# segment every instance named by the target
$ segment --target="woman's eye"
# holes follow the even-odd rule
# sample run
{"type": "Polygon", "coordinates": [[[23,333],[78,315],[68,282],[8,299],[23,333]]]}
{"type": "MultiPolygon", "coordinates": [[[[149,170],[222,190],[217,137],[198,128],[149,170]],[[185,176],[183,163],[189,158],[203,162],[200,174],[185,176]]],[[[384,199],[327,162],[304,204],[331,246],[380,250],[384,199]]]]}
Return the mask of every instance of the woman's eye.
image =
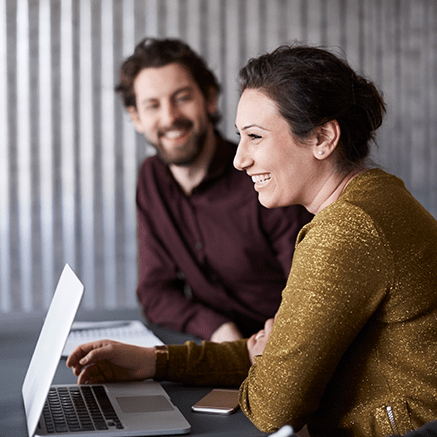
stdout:
{"type": "Polygon", "coordinates": [[[254,134],[250,134],[248,135],[252,140],[256,140],[261,138],[261,136],[254,134]]]}

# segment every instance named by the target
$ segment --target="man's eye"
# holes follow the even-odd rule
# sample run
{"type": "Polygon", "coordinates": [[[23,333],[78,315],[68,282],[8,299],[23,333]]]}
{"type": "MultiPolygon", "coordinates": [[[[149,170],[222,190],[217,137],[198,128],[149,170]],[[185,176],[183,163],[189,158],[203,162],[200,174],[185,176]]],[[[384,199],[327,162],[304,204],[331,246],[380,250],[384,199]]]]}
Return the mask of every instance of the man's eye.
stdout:
{"type": "Polygon", "coordinates": [[[158,109],[158,104],[150,104],[146,106],[145,105],[145,110],[148,111],[152,111],[158,109]]]}
{"type": "Polygon", "coordinates": [[[187,94],[183,95],[182,95],[177,98],[177,101],[180,102],[184,102],[189,101],[191,100],[191,96],[187,94]]]}

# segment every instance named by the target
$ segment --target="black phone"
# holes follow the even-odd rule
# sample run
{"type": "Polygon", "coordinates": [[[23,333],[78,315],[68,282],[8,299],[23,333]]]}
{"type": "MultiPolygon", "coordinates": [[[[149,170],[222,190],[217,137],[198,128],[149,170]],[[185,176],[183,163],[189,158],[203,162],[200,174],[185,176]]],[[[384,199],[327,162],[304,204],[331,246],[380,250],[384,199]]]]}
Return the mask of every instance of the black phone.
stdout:
{"type": "Polygon", "coordinates": [[[214,389],[201,399],[191,407],[192,411],[209,413],[216,414],[222,414],[227,415],[231,414],[237,410],[239,406],[239,391],[236,389],[214,389]]]}

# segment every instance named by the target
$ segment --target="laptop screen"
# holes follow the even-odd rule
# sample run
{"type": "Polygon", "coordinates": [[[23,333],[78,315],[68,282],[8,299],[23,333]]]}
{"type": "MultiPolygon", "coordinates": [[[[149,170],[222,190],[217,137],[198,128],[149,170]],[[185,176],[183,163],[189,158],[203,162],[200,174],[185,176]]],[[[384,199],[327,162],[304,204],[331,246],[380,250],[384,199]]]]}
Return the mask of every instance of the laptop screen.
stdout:
{"type": "Polygon", "coordinates": [[[22,393],[26,416],[28,432],[30,436],[34,435],[42,411],[63,350],[72,324],[74,320],[84,292],[84,286],[67,263],[62,272],[33,354],[22,387],[22,393]]]}

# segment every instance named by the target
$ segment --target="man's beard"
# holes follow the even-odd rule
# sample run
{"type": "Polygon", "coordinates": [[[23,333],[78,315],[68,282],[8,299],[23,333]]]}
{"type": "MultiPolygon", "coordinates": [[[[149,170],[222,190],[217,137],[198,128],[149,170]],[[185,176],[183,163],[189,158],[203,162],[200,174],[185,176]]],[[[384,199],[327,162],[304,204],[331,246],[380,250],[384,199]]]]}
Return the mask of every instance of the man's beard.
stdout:
{"type": "Polygon", "coordinates": [[[207,139],[207,131],[206,127],[202,127],[201,131],[197,133],[186,143],[182,147],[175,151],[171,150],[170,153],[166,150],[162,143],[161,139],[164,135],[166,131],[180,128],[181,129],[191,129],[193,124],[189,119],[179,119],[169,128],[163,129],[158,132],[158,140],[156,144],[152,143],[152,144],[156,149],[157,155],[162,161],[168,165],[188,166],[197,160],[204,150],[207,139]]]}

